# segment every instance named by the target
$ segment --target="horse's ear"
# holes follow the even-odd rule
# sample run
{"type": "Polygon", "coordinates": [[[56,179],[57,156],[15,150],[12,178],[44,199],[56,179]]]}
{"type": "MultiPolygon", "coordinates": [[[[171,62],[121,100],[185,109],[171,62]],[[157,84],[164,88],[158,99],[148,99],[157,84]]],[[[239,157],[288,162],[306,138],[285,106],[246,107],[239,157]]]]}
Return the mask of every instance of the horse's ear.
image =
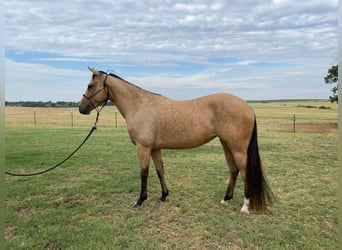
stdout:
{"type": "Polygon", "coordinates": [[[95,75],[98,75],[99,73],[96,69],[92,68],[91,69],[88,65],[88,69],[95,75]]]}

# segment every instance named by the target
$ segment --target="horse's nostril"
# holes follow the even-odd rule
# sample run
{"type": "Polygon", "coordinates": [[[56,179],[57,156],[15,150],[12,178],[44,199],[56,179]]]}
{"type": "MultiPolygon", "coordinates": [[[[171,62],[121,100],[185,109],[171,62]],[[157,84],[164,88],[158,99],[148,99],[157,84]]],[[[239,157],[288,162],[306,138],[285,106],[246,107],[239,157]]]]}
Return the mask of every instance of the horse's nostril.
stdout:
{"type": "Polygon", "coordinates": [[[84,104],[81,104],[79,107],[79,112],[82,114],[90,114],[90,112],[88,106],[84,104]]]}

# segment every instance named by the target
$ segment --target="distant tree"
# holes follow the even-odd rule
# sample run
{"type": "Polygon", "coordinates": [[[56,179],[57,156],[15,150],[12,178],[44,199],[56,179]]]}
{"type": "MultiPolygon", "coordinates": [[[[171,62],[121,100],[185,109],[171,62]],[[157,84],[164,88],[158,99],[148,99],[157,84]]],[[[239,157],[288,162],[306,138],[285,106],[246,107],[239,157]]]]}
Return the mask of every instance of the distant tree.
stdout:
{"type": "Polygon", "coordinates": [[[324,80],[326,84],[335,84],[336,82],[336,86],[334,86],[331,90],[333,94],[332,96],[329,96],[330,100],[332,103],[336,101],[337,104],[338,102],[338,64],[336,65],[330,66],[332,67],[328,69],[328,73],[327,74],[324,78],[324,80]]]}

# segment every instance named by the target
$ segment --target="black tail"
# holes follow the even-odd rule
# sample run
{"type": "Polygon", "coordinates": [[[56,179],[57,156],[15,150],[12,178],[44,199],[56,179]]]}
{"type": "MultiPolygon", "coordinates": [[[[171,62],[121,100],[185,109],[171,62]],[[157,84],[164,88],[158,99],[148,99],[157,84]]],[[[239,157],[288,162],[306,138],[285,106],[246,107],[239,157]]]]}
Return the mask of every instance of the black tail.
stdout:
{"type": "Polygon", "coordinates": [[[263,171],[259,153],[257,137],[257,128],[256,117],[254,121],[254,126],[250,142],[248,149],[247,172],[247,191],[246,196],[250,201],[249,205],[250,209],[255,210],[266,210],[266,205],[272,203],[273,194],[265,178],[263,171]]]}

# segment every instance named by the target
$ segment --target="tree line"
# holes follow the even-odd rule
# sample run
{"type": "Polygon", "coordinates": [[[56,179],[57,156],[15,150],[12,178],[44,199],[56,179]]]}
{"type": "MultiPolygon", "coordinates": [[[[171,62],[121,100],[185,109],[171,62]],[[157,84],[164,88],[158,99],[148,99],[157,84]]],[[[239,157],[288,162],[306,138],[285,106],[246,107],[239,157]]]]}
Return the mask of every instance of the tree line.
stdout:
{"type": "Polygon", "coordinates": [[[5,101],[5,106],[11,106],[30,107],[78,107],[78,102],[73,102],[59,101],[55,102],[49,101],[45,102],[41,101],[17,101],[13,102],[5,101]]]}
{"type": "MultiPolygon", "coordinates": [[[[41,101],[14,101],[16,102],[5,101],[5,106],[10,106],[29,107],[78,107],[79,103],[80,102],[56,101],[58,102],[46,101],[47,102],[41,101]]],[[[113,104],[110,100],[107,105],[113,105],[113,104]]]]}

